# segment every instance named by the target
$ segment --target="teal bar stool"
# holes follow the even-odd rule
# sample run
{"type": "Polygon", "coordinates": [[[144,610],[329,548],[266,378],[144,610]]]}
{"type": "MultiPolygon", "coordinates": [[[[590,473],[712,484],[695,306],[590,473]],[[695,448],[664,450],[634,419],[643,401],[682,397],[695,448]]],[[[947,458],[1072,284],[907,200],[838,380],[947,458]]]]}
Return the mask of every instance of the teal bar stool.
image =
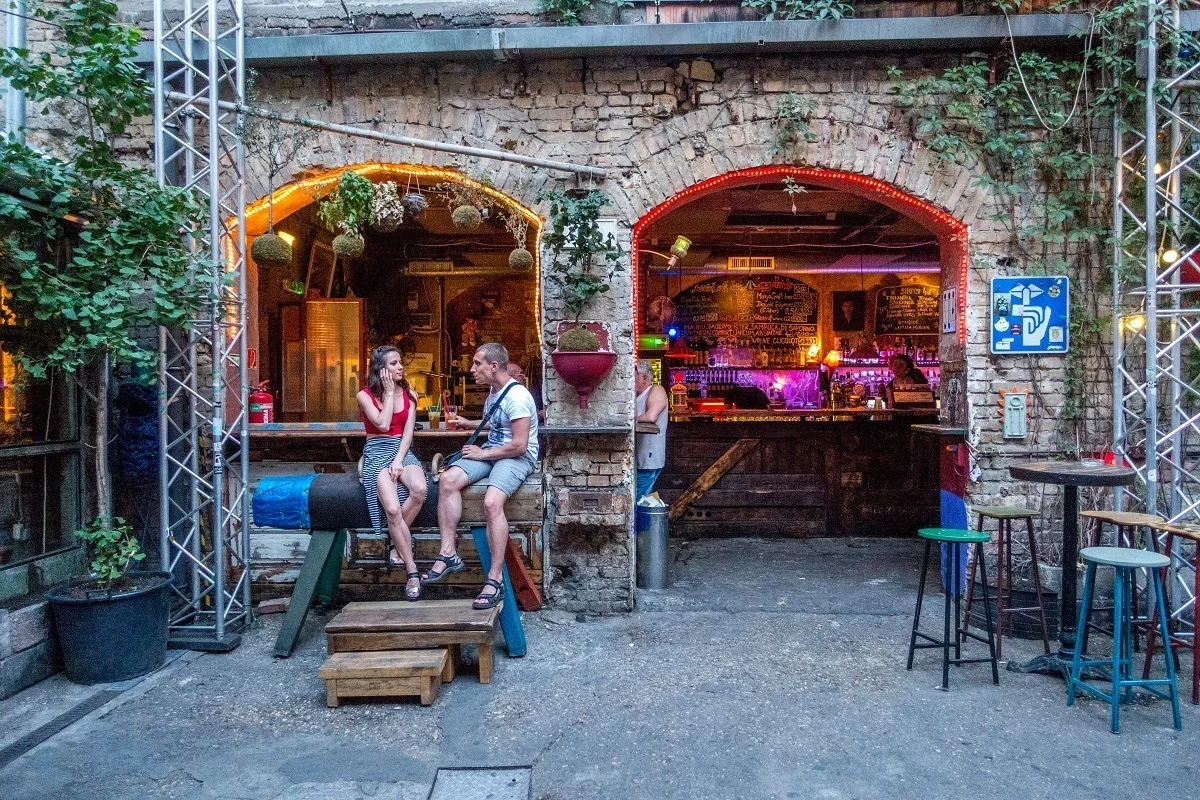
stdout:
{"type": "Polygon", "coordinates": [[[1081,690],[1111,704],[1111,729],[1114,734],[1120,732],[1119,713],[1122,691],[1126,702],[1133,702],[1133,688],[1139,687],[1156,696],[1171,701],[1175,729],[1182,729],[1174,662],[1170,645],[1161,570],[1170,564],[1170,557],[1149,551],[1117,547],[1088,547],[1079,554],[1087,565],[1077,629],[1080,635],[1076,639],[1067,691],[1067,705],[1074,705],[1076,690],[1081,690]],[[1151,577],[1154,604],[1162,634],[1167,677],[1163,679],[1133,679],[1131,667],[1133,652],[1133,616],[1131,600],[1134,587],[1134,571],[1138,569],[1145,569],[1151,577]],[[1082,658],[1085,628],[1093,597],[1097,565],[1113,566],[1115,570],[1113,614],[1113,648],[1111,659],[1086,660],[1082,658]],[[1081,668],[1095,666],[1110,666],[1112,675],[1111,694],[1106,694],[1080,678],[1081,668]],[[1168,692],[1160,691],[1159,686],[1168,686],[1168,692]]]}
{"type": "Polygon", "coordinates": [[[989,534],[980,531],[940,528],[926,528],[918,530],[918,536],[925,540],[926,545],[908,654],[907,669],[912,671],[915,649],[941,648],[943,652],[942,665],[942,690],[948,690],[949,665],[991,662],[993,683],[999,684],[999,675],[991,603],[983,554],[982,545],[990,540],[989,534]],[[941,640],[919,631],[920,619],[931,552],[935,542],[940,544],[963,545],[975,544],[976,550],[975,558],[981,572],[987,638],[973,632],[961,629],[961,602],[963,591],[962,578],[956,562],[949,571],[947,591],[945,597],[944,634],[941,640]],[[968,638],[988,643],[990,654],[989,658],[962,658],[961,645],[968,638]],[[949,655],[952,646],[954,650],[954,659],[949,655]],[[951,625],[952,617],[954,630],[952,636],[951,625]]]}

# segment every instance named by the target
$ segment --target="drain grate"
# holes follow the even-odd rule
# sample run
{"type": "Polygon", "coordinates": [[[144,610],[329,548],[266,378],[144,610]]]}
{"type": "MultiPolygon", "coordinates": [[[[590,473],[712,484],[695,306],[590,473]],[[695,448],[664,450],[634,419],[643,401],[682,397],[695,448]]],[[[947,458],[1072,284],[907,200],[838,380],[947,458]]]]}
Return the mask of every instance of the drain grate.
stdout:
{"type": "Polygon", "coordinates": [[[123,689],[107,689],[99,692],[0,750],[0,768],[2,768],[53,736],[122,694],[123,689]]]}
{"type": "Polygon", "coordinates": [[[531,765],[510,767],[459,768],[439,768],[427,800],[529,800],[531,793],[531,765]]]}

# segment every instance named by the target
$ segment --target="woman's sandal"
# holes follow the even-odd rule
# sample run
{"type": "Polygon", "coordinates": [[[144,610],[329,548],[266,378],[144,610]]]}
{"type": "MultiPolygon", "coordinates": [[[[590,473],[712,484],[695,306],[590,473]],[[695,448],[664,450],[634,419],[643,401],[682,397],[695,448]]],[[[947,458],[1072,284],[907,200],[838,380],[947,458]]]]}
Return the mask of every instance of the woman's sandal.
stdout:
{"type": "Polygon", "coordinates": [[[461,558],[456,554],[450,556],[438,555],[434,561],[435,567],[438,562],[442,562],[445,566],[443,570],[435,572],[431,569],[421,577],[422,584],[432,584],[439,581],[448,575],[462,570],[465,566],[461,558]]]}
{"type": "Polygon", "coordinates": [[[420,581],[420,572],[408,572],[406,575],[407,579],[405,591],[405,596],[408,601],[414,602],[421,600],[422,590],[422,585],[420,581]],[[418,582],[415,590],[409,588],[408,583],[415,579],[418,582]]]}
{"type": "Polygon", "coordinates": [[[392,541],[389,538],[385,547],[384,559],[387,571],[399,568],[403,566],[403,560],[393,561],[391,557],[394,552],[398,556],[398,551],[392,541]]]}
{"type": "Polygon", "coordinates": [[[485,610],[490,609],[498,605],[502,597],[503,584],[499,581],[494,580],[489,578],[485,580],[485,587],[490,586],[495,588],[496,592],[486,594],[481,591],[473,601],[472,608],[476,610],[485,610]]]}

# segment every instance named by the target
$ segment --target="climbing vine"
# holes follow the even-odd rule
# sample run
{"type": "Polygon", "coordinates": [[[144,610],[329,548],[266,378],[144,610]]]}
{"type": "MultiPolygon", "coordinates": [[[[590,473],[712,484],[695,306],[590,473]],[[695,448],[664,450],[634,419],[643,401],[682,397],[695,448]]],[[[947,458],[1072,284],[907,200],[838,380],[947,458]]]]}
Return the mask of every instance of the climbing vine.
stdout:
{"type": "MultiPolygon", "coordinates": [[[[909,78],[898,69],[890,70],[898,100],[912,132],[942,161],[958,163],[977,172],[976,184],[996,198],[996,220],[1010,235],[1010,255],[998,266],[1009,272],[1034,275],[1067,274],[1071,280],[1070,342],[1063,383],[1065,399],[1058,418],[1073,424],[1074,432],[1059,447],[1070,451],[1098,416],[1109,387],[1095,380],[1098,368],[1108,364],[1112,237],[1112,134],[1114,113],[1127,109],[1129,119],[1139,119],[1136,59],[1145,4],[1126,0],[1090,10],[1092,23],[1080,55],[1063,58],[1030,51],[967,58],[937,74],[909,78]]],[[[1129,251],[1138,247],[1135,231],[1124,244],[1129,251]]],[[[1036,392],[1037,365],[1031,358],[1030,369],[1036,392]]]]}

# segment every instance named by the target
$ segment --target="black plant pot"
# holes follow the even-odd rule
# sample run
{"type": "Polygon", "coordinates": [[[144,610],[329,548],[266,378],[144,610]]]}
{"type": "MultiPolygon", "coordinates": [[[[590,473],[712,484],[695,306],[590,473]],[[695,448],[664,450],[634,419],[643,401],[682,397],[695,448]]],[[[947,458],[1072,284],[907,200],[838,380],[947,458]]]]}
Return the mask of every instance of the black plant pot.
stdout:
{"type": "Polygon", "coordinates": [[[127,576],[147,585],[134,591],[113,594],[93,589],[85,596],[76,596],[80,588],[95,585],[91,579],[75,581],[50,590],[46,596],[51,606],[66,673],[73,682],[84,684],[115,682],[139,676],[157,669],[165,661],[170,609],[170,574],[165,572],[132,572],[127,576]]]}

